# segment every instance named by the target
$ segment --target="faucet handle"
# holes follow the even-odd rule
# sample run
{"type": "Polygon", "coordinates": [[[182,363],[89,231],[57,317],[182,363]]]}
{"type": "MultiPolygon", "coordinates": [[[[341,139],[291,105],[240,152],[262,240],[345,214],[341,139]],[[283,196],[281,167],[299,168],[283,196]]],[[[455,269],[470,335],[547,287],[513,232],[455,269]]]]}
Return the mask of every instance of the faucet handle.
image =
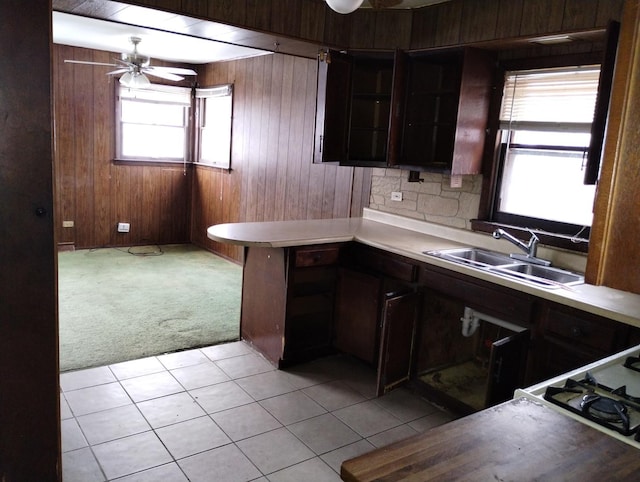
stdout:
{"type": "Polygon", "coordinates": [[[529,251],[527,255],[534,258],[537,257],[537,246],[539,242],[539,239],[537,235],[529,228],[527,228],[527,231],[531,234],[531,238],[530,238],[527,246],[529,251]]]}

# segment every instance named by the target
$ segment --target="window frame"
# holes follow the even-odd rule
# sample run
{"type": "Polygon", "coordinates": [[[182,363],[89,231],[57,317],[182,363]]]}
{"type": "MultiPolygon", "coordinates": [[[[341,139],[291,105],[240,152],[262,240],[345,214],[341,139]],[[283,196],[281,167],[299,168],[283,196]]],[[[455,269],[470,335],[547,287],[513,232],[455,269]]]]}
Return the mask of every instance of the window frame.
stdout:
{"type": "Polygon", "coordinates": [[[193,99],[193,89],[189,87],[175,86],[160,84],[153,84],[149,87],[144,89],[133,89],[116,82],[115,85],[115,102],[116,106],[115,111],[115,140],[116,144],[115,149],[116,156],[114,161],[121,162],[144,163],[158,163],[162,164],[171,163],[175,163],[186,164],[191,162],[192,152],[192,121],[193,99]],[[126,89],[128,91],[141,91],[142,93],[155,92],[162,92],[188,95],[189,99],[189,103],[155,100],[146,101],[144,100],[134,100],[137,102],[144,102],[157,104],[174,105],[181,105],[184,107],[183,112],[183,123],[184,137],[183,156],[179,158],[165,157],[139,156],[125,156],[122,151],[123,145],[123,127],[125,123],[122,120],[122,98],[121,91],[126,89]]]}
{"type": "MultiPolygon", "coordinates": [[[[505,227],[516,236],[526,241],[531,237],[530,228],[538,236],[542,244],[584,253],[588,252],[589,231],[582,226],[567,223],[545,222],[536,218],[528,218],[524,216],[495,216],[496,201],[499,191],[499,182],[502,166],[501,159],[502,153],[499,115],[501,107],[505,75],[507,71],[532,70],[578,65],[599,64],[607,76],[612,77],[612,64],[605,69],[607,59],[601,51],[581,54],[573,54],[560,56],[516,59],[498,62],[497,80],[491,103],[487,140],[485,144],[483,187],[480,202],[478,218],[471,220],[472,230],[491,233],[498,227],[505,227]]],[[[594,119],[592,123],[592,139],[594,134],[594,129],[604,129],[608,110],[609,92],[602,96],[599,89],[594,119]],[[602,102],[606,102],[606,107],[602,107],[602,102]]],[[[592,144],[589,151],[598,153],[594,157],[598,165],[602,146],[592,144]]],[[[603,83],[601,78],[600,84],[609,90],[611,81],[603,83]]]]}
{"type": "MultiPolygon", "coordinates": [[[[534,217],[500,210],[502,187],[505,180],[505,170],[507,166],[507,152],[522,150],[528,150],[541,153],[545,151],[572,153],[581,157],[584,171],[583,178],[586,173],[589,153],[590,143],[583,145],[570,145],[566,143],[561,145],[545,144],[519,143],[514,140],[519,132],[538,131],[560,133],[580,133],[593,135],[594,122],[558,121],[538,121],[532,120],[518,121],[516,112],[516,120],[512,120],[511,112],[499,115],[500,128],[497,135],[501,138],[498,159],[498,173],[492,206],[492,219],[498,223],[531,227],[559,234],[573,236],[579,233],[580,237],[589,239],[590,226],[586,225],[534,217]],[[506,115],[508,120],[502,117],[506,115]]],[[[597,64],[567,66],[570,72],[582,72],[587,75],[586,79],[579,82],[594,82],[595,69],[598,69],[597,77],[599,83],[601,77],[600,73],[601,65],[597,64]]],[[[563,75],[567,68],[548,68],[507,71],[503,77],[509,72],[526,75],[533,74],[546,74],[563,75]]],[[[504,109],[505,96],[501,96],[501,110],[504,109]]],[[[518,106],[515,97],[510,105],[518,106]]],[[[596,101],[594,98],[594,117],[596,101]]],[[[528,103],[525,96],[524,102],[528,103]]]]}
{"type": "Polygon", "coordinates": [[[194,154],[193,163],[196,165],[231,170],[233,127],[234,92],[233,83],[226,83],[204,88],[196,88],[194,94],[194,143],[193,150],[194,154]],[[229,130],[228,135],[229,142],[228,151],[225,158],[219,162],[212,160],[202,158],[202,141],[204,129],[207,127],[203,125],[204,120],[203,109],[206,108],[207,99],[225,97],[230,97],[230,102],[229,121],[228,126],[229,130]]]}

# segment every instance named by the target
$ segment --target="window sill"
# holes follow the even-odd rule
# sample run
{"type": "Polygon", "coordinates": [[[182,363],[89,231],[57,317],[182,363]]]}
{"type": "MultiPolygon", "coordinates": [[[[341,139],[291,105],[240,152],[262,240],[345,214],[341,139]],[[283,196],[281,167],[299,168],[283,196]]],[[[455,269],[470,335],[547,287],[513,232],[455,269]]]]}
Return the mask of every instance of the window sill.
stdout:
{"type": "MultiPolygon", "coordinates": [[[[584,238],[579,238],[542,231],[533,230],[542,245],[583,253],[588,253],[589,240],[584,238]]],[[[492,233],[495,229],[500,228],[507,230],[516,237],[525,241],[529,241],[530,235],[528,230],[520,227],[482,220],[474,219],[471,223],[472,230],[481,232],[492,233]]]]}
{"type": "Polygon", "coordinates": [[[232,170],[230,166],[225,166],[212,164],[197,162],[192,163],[195,167],[202,168],[203,168],[226,171],[230,172],[232,170]]]}
{"type": "Polygon", "coordinates": [[[191,162],[187,162],[176,160],[142,159],[113,159],[113,163],[117,165],[134,165],[138,166],[142,165],[149,166],[165,166],[169,165],[178,166],[189,166],[193,164],[191,162]]]}

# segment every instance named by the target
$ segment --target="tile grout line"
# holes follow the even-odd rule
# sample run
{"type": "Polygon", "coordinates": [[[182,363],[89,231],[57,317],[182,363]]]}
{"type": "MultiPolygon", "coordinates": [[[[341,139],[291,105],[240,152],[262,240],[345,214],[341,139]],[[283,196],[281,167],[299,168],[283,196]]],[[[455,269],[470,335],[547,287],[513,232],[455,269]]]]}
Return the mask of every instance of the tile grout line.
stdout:
{"type": "MultiPolygon", "coordinates": [[[[277,369],[235,377],[218,365],[215,361],[232,359],[246,355],[253,354],[253,350],[249,353],[243,353],[213,360],[205,351],[201,348],[196,350],[205,358],[200,362],[171,368],[154,356],[164,369],[157,372],[134,376],[120,379],[110,365],[105,366],[136,409],[149,428],[138,434],[152,432],[154,436],[161,444],[165,451],[169,454],[171,461],[150,467],[128,474],[117,477],[125,477],[169,464],[175,464],[183,475],[189,480],[179,461],[228,445],[232,445],[247,458],[253,467],[264,477],[316,458],[323,464],[329,467],[333,473],[339,474],[323,457],[333,452],[355,444],[367,442],[370,446],[378,447],[369,440],[374,436],[405,426],[416,432],[409,424],[424,417],[429,416],[430,413],[404,421],[381,403],[379,399],[371,398],[368,393],[363,393],[351,384],[348,380],[337,375],[324,373],[310,385],[298,386],[291,384],[294,390],[273,395],[259,399],[237,382],[240,380],[267,374],[277,369]],[[287,433],[309,450],[314,455],[268,473],[263,473],[237,443],[275,431],[282,428],[286,429],[287,433]],[[205,449],[179,458],[175,457],[158,433],[159,429],[204,417],[208,418],[225,436],[230,441],[211,449],[205,449]],[[325,415],[329,415],[359,436],[355,441],[342,444],[322,453],[318,453],[301,438],[289,428],[297,423],[306,422],[325,415]],[[279,423],[280,427],[275,428],[234,441],[228,432],[214,420],[214,415],[253,403],[257,404],[279,423]],[[186,393],[189,397],[202,411],[204,415],[158,427],[154,426],[137,404],[183,393],[186,393]],[[398,421],[398,425],[374,433],[367,436],[361,434],[352,426],[335,415],[336,411],[370,402],[398,421]],[[266,407],[261,402],[267,400],[294,393],[298,393],[320,407],[325,412],[287,424],[281,421],[266,407]],[[251,402],[235,406],[227,409],[215,411],[210,413],[205,408],[191,392],[203,388],[214,386],[226,382],[231,382],[244,394],[248,396],[251,402]],[[182,390],[176,393],[161,395],[136,402],[121,381],[167,372],[182,390]],[[341,381],[345,386],[364,399],[330,410],[304,390],[328,384],[341,381]],[[176,376],[171,370],[194,367],[206,363],[211,363],[230,379],[189,389],[176,376]]],[[[106,382],[61,392],[68,406],[71,417],[77,425],[89,449],[103,476],[107,480],[105,470],[95,454],[93,447],[99,445],[90,443],[84,430],[79,421],[78,417],[115,409],[121,407],[113,407],[77,416],[67,400],[65,394],[77,390],[108,384],[113,382],[106,382]]],[[[132,434],[103,442],[107,443],[137,434],[132,434]]],[[[324,369],[318,364],[320,373],[328,369],[331,373],[330,366],[324,369]]],[[[427,403],[422,397],[417,397],[427,403]]],[[[80,450],[84,447],[75,450],[80,450]]]]}

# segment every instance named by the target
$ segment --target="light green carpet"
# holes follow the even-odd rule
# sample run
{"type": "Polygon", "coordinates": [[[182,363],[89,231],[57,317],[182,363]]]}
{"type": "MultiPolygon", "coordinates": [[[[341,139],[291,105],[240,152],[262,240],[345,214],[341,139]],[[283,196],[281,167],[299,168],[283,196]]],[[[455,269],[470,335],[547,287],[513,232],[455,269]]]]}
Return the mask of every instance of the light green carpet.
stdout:
{"type": "Polygon", "coordinates": [[[238,339],[241,293],[242,267],[192,245],[169,245],[126,248],[109,248],[58,253],[60,349],[60,371],[99,366],[190,348],[209,345],[238,339]]]}

